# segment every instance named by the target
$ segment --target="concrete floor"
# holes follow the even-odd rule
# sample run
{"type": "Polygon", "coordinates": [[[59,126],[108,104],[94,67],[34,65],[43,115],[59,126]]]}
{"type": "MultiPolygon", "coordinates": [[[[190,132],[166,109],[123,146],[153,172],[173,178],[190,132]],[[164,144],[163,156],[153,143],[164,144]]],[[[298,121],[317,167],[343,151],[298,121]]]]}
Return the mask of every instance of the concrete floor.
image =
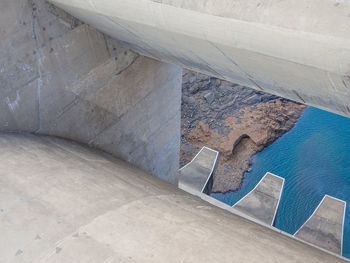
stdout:
{"type": "Polygon", "coordinates": [[[215,207],[172,186],[146,174],[128,164],[71,142],[50,137],[14,134],[0,134],[0,262],[163,262],[328,262],[346,262],[344,260],[272,230],[215,207]]]}

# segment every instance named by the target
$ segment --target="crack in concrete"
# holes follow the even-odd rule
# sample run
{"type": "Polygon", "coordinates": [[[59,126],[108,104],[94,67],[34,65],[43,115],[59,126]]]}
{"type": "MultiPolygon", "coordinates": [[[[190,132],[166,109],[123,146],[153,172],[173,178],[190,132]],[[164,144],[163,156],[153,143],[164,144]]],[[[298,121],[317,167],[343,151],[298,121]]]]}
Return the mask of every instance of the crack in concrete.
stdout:
{"type": "Polygon", "coordinates": [[[305,104],[306,104],[305,100],[296,92],[298,91],[293,90],[293,93],[305,104]]]}
{"type": "Polygon", "coordinates": [[[138,53],[137,55],[129,65],[127,65],[127,66],[116,73],[115,76],[121,75],[124,71],[128,70],[140,57],[140,56],[138,53]]]}

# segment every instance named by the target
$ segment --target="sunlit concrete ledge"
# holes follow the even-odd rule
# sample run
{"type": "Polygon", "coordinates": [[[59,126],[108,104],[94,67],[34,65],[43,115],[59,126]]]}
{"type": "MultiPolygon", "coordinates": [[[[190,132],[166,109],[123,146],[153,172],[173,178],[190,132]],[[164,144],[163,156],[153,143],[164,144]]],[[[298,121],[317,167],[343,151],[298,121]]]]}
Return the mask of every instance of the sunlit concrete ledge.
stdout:
{"type": "Polygon", "coordinates": [[[284,187],[285,179],[271,173],[266,173],[263,177],[253,189],[246,195],[234,205],[234,208],[255,218],[267,224],[274,226],[277,215],[279,208],[280,202],[284,187]]]}
{"type": "Polygon", "coordinates": [[[344,201],[328,195],[325,195],[322,200],[312,214],[308,219],[297,231],[294,235],[295,236],[306,241],[323,248],[338,254],[342,254],[344,226],[346,207],[346,203],[344,201]]]}
{"type": "Polygon", "coordinates": [[[178,187],[183,190],[197,196],[203,193],[210,194],[213,182],[213,178],[216,167],[218,163],[219,157],[219,152],[216,151],[207,147],[203,147],[189,163],[184,166],[179,170],[179,174],[178,187]]]}
{"type": "MultiPolygon", "coordinates": [[[[344,214],[337,214],[337,219],[342,218],[341,229],[341,237],[337,234],[341,244],[337,249],[329,249],[329,247],[320,245],[318,242],[297,233],[293,235],[287,233],[274,227],[278,212],[280,203],[283,193],[285,183],[285,179],[281,177],[268,172],[263,177],[253,189],[233,206],[230,206],[210,196],[210,191],[204,191],[210,178],[214,178],[215,167],[219,157],[219,153],[207,147],[203,147],[189,163],[180,169],[179,188],[191,194],[199,197],[203,200],[209,203],[255,223],[261,225],[290,238],[295,239],[308,245],[327,252],[337,256],[342,255],[342,246],[345,211],[346,202],[343,210],[344,214]]],[[[334,200],[343,204],[344,201],[327,196],[324,196],[334,200]]],[[[327,226],[322,229],[327,231],[327,226]]],[[[303,225],[307,225],[310,219],[303,225]]],[[[307,237],[311,237],[308,233],[307,237]]],[[[316,209],[313,215],[316,213],[316,209]]],[[[347,259],[340,257],[345,260],[347,259]]]]}
{"type": "Polygon", "coordinates": [[[350,260],[349,259],[342,256],[338,253],[335,253],[327,249],[321,247],[310,242],[300,238],[294,234],[294,235],[290,234],[271,225],[265,223],[260,220],[253,217],[231,206],[212,197],[206,194],[203,193],[199,195],[199,197],[206,202],[212,205],[222,209],[228,212],[241,217],[255,224],[260,225],[285,237],[293,239],[306,245],[310,247],[310,248],[314,248],[329,254],[333,256],[339,261],[350,262],[350,260]]]}

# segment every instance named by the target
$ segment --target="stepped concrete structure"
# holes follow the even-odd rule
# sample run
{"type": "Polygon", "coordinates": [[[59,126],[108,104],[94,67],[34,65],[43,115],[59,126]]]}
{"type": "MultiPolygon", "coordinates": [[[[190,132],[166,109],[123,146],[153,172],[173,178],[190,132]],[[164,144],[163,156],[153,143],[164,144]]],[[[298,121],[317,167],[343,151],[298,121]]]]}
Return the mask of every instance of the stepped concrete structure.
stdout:
{"type": "Polygon", "coordinates": [[[193,159],[190,163],[187,164],[179,170],[180,175],[179,176],[178,187],[183,190],[195,195],[199,196],[203,193],[210,195],[214,178],[215,169],[219,161],[219,152],[218,152],[207,147],[203,147],[193,159]]]}
{"type": "Polygon", "coordinates": [[[330,196],[326,195],[322,200],[314,212],[310,217],[300,228],[295,234],[296,237],[333,252],[341,255],[342,253],[343,241],[345,213],[346,209],[346,202],[330,196]]]}
{"type": "Polygon", "coordinates": [[[234,208],[266,224],[274,226],[277,215],[284,186],[284,178],[275,175],[270,173],[266,173],[265,175],[256,186],[255,188],[239,201],[234,205],[234,208]]]}
{"type": "Polygon", "coordinates": [[[285,234],[211,198],[203,190],[200,195],[206,202],[173,187],[179,176],[180,120],[182,67],[192,69],[349,116],[349,1],[271,1],[267,4],[256,1],[208,1],[110,0],[53,0],[54,6],[43,0],[0,0],[0,156],[0,262],[203,262],[210,261],[231,262],[235,259],[240,262],[347,262],[345,259],[285,234]],[[72,140],[103,151],[98,152],[55,137],[72,140]]]}
{"type": "Polygon", "coordinates": [[[224,262],[236,261],[241,262],[305,262],[347,262],[342,259],[273,230],[216,207],[176,188],[171,185],[145,173],[127,163],[100,152],[86,148],[76,143],[52,137],[17,134],[0,134],[0,170],[0,261],[5,263],[12,262],[56,262],[148,262],[191,263],[211,261],[224,262]]]}

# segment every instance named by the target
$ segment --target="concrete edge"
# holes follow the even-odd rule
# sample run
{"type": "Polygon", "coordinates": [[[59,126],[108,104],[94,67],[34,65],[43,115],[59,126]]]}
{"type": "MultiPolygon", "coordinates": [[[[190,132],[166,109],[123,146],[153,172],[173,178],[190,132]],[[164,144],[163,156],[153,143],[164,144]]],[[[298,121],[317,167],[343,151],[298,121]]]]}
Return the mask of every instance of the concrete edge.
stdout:
{"type": "MultiPolygon", "coordinates": [[[[183,191],[194,196],[196,196],[206,202],[214,206],[227,211],[237,216],[239,216],[256,224],[260,225],[269,229],[286,237],[294,239],[302,243],[311,247],[322,251],[335,257],[336,258],[350,262],[350,259],[346,258],[342,256],[342,250],[340,255],[325,249],[303,240],[295,236],[297,234],[290,234],[273,226],[272,224],[266,224],[260,221],[237,210],[234,206],[257,187],[262,180],[266,177],[268,173],[279,178],[283,180],[283,182],[281,190],[278,204],[276,208],[274,219],[277,214],[277,207],[279,208],[280,203],[282,196],[285,184],[285,179],[272,173],[267,172],[253,189],[233,206],[227,205],[227,204],[212,197],[202,192],[196,191],[192,189],[189,189],[185,187],[178,187],[183,191]]],[[[341,201],[345,203],[343,220],[343,224],[342,247],[343,247],[344,224],[345,218],[346,206],[346,202],[344,201],[328,195],[324,195],[341,201]]],[[[183,166],[180,170],[184,168],[188,165],[193,162],[193,161],[205,147],[210,150],[213,150],[209,148],[204,146],[189,163],[183,166]]],[[[315,213],[320,204],[319,204],[311,216],[315,213]]],[[[304,225],[311,217],[303,224],[304,225]]],[[[325,197],[324,196],[321,202],[322,202],[325,197]]]]}
{"type": "Polygon", "coordinates": [[[210,150],[218,153],[218,152],[208,147],[204,146],[203,146],[199,152],[194,156],[190,162],[186,164],[178,170],[180,171],[192,163],[204,149],[208,149],[210,150]]]}
{"type": "Polygon", "coordinates": [[[347,203],[345,201],[341,200],[342,201],[345,203],[344,207],[343,218],[342,227],[342,231],[341,246],[341,256],[343,253],[343,245],[344,235],[345,219],[346,213],[347,203]]]}
{"type": "Polygon", "coordinates": [[[209,150],[215,153],[216,153],[215,159],[213,164],[209,175],[206,180],[206,181],[202,187],[202,188],[200,192],[192,189],[181,183],[180,176],[177,183],[178,188],[179,188],[193,195],[198,196],[203,193],[209,181],[213,176],[214,171],[216,168],[218,160],[220,153],[217,151],[205,146],[203,146],[199,152],[193,157],[191,161],[182,167],[177,171],[181,172],[180,171],[188,166],[193,163],[195,159],[199,156],[201,152],[205,149],[209,150]]]}
{"type": "Polygon", "coordinates": [[[285,179],[272,173],[268,172],[265,173],[265,174],[259,181],[251,191],[250,191],[238,201],[232,206],[233,208],[242,201],[254,191],[264,179],[268,174],[272,174],[271,175],[280,179],[282,179],[282,185],[279,197],[278,202],[276,206],[273,218],[271,225],[273,227],[275,222],[277,213],[279,209],[280,203],[280,202],[284,188],[285,183],[285,179]]]}
{"type": "Polygon", "coordinates": [[[212,151],[216,153],[216,156],[209,175],[201,191],[202,194],[207,185],[209,180],[213,177],[214,170],[216,169],[219,156],[219,152],[208,147],[204,147],[201,149],[205,148],[212,151]]]}
{"type": "Polygon", "coordinates": [[[216,199],[210,196],[203,193],[198,193],[194,195],[198,196],[201,199],[214,206],[220,208],[229,212],[235,215],[239,216],[256,224],[259,225],[263,226],[269,229],[286,237],[294,239],[304,244],[316,249],[320,250],[337,258],[345,261],[350,262],[350,259],[344,257],[340,255],[325,249],[317,246],[311,243],[305,241],[295,236],[268,224],[266,224],[237,210],[232,206],[227,205],[227,204],[216,199]]]}
{"type": "Polygon", "coordinates": [[[285,182],[285,178],[283,178],[272,173],[269,174],[275,175],[274,176],[282,179],[282,184],[280,194],[278,199],[278,203],[277,203],[273,219],[272,224],[273,227],[275,227],[277,217],[279,210],[282,197],[284,190],[285,182]]]}
{"type": "Polygon", "coordinates": [[[193,157],[191,161],[179,169],[179,171],[180,171],[185,168],[193,162],[203,150],[205,147],[206,146],[202,147],[200,151],[193,157]]]}
{"type": "MultiPolygon", "coordinates": [[[[332,199],[334,199],[343,203],[344,203],[344,208],[342,225],[342,229],[341,244],[341,256],[343,252],[343,247],[344,231],[345,215],[347,203],[343,200],[337,198],[326,194],[322,199],[313,212],[310,216],[302,225],[292,236],[298,239],[296,236],[301,229],[308,223],[317,211],[322,204],[326,197],[328,197],[332,199]]],[[[315,246],[319,248],[318,246],[314,245],[315,246]]]]}

